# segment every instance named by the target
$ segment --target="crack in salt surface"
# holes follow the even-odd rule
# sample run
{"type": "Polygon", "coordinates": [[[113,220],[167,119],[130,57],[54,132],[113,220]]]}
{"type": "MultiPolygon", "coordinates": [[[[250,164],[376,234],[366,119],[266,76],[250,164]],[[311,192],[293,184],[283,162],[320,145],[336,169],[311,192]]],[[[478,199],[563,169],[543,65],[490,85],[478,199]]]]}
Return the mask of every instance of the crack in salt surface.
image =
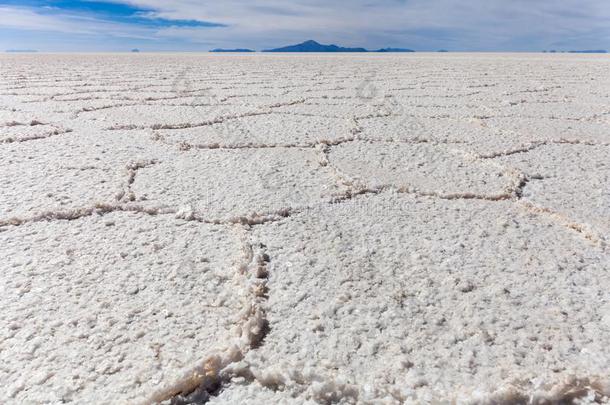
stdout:
{"type": "Polygon", "coordinates": [[[29,223],[61,220],[65,220],[69,221],[95,215],[103,215],[115,212],[135,212],[144,213],[150,215],[161,215],[172,214],[181,219],[216,225],[235,225],[237,224],[250,226],[259,225],[280,220],[288,217],[297,212],[300,212],[308,208],[297,209],[283,208],[275,211],[259,213],[243,216],[235,216],[223,219],[206,218],[202,213],[188,209],[179,209],[165,206],[147,207],[137,204],[118,202],[116,203],[97,203],[90,206],[61,210],[49,210],[29,216],[0,219],[0,227],[15,226],[21,226],[29,223]]]}
{"type": "Polygon", "coordinates": [[[17,121],[13,121],[5,122],[4,124],[0,125],[0,128],[5,127],[26,126],[30,126],[47,125],[46,123],[36,120],[32,120],[28,123],[26,123],[17,121]]]}
{"type": "Polygon", "coordinates": [[[41,134],[27,135],[19,136],[15,136],[7,138],[0,140],[0,144],[20,143],[38,140],[45,139],[55,136],[62,135],[73,132],[73,130],[68,128],[69,129],[62,129],[55,127],[55,129],[41,134]]]}
{"type": "Polygon", "coordinates": [[[84,107],[80,109],[73,112],[73,116],[74,118],[78,118],[82,113],[89,112],[99,111],[116,107],[135,106],[139,104],[137,103],[121,103],[117,104],[111,104],[95,107],[84,107]]]}
{"type": "Polygon", "coordinates": [[[605,239],[587,226],[579,223],[551,209],[522,200],[522,193],[529,180],[525,174],[516,170],[513,182],[504,192],[495,194],[459,193],[443,193],[421,190],[412,187],[387,184],[371,187],[355,182],[328,161],[327,152],[331,146],[319,144],[314,147],[321,152],[320,166],[331,168],[338,182],[348,187],[347,191],[335,195],[327,201],[299,208],[287,207],[272,211],[233,216],[228,218],[208,218],[202,213],[190,208],[179,208],[166,206],[146,207],[129,203],[137,199],[130,188],[134,181],[138,170],[156,164],[158,161],[143,161],[130,163],[126,168],[128,178],[125,186],[117,196],[118,204],[99,203],[89,207],[84,207],[67,210],[51,210],[28,217],[0,219],[0,226],[17,226],[33,222],[60,220],[73,220],[92,215],[102,215],[113,212],[139,212],[153,215],[172,214],[181,219],[216,225],[231,225],[254,226],[283,220],[299,213],[308,212],[316,212],[320,207],[330,204],[340,204],[364,195],[379,195],[387,192],[413,195],[419,198],[435,198],[445,200],[480,200],[492,202],[511,200],[516,202],[520,208],[538,215],[545,215],[562,226],[577,232],[588,241],[605,249],[606,245],[605,239]]]}
{"type": "Polygon", "coordinates": [[[59,220],[74,220],[93,215],[103,215],[114,212],[138,212],[150,215],[161,215],[172,214],[181,219],[216,225],[235,225],[254,226],[279,221],[299,213],[310,211],[314,212],[323,206],[330,204],[340,204],[362,195],[377,195],[387,192],[416,195],[416,197],[435,198],[449,200],[462,199],[467,200],[476,199],[490,201],[499,201],[517,198],[512,194],[500,194],[496,196],[490,196],[467,193],[441,193],[420,191],[406,187],[397,187],[393,185],[387,185],[371,188],[354,186],[350,183],[345,183],[353,188],[343,193],[338,193],[327,201],[297,208],[291,207],[281,208],[273,211],[254,213],[247,215],[237,215],[226,218],[209,218],[203,213],[190,208],[179,208],[163,205],[152,207],[147,207],[126,201],[124,197],[116,203],[98,203],[91,206],[62,210],[49,210],[29,216],[0,219],[0,227],[25,225],[29,223],[59,220]]]}
{"type": "Polygon", "coordinates": [[[474,155],[481,159],[491,159],[523,153],[526,153],[544,146],[555,144],[564,144],[575,145],[594,146],[605,147],[610,146],[610,143],[596,142],[584,140],[566,139],[562,139],[555,140],[533,141],[528,145],[526,145],[512,149],[484,154],[477,153],[474,155]]]}
{"type": "MultiPolygon", "coordinates": [[[[320,404],[337,403],[346,399],[351,403],[359,403],[370,404],[385,403],[390,397],[392,402],[403,403],[413,399],[402,395],[396,390],[381,390],[382,394],[375,398],[362,399],[361,394],[371,392],[372,385],[365,386],[361,384],[339,383],[335,377],[323,376],[311,371],[305,371],[300,368],[284,369],[282,373],[253,370],[251,365],[246,362],[238,362],[228,366],[224,373],[234,378],[239,378],[248,385],[257,384],[274,392],[282,392],[289,388],[292,394],[304,394],[314,383],[316,387],[310,394],[313,401],[320,404]]],[[[579,400],[583,400],[587,403],[605,403],[610,395],[610,390],[607,380],[600,376],[579,378],[574,376],[561,381],[554,382],[540,387],[535,387],[519,381],[508,383],[503,387],[487,393],[468,394],[466,398],[456,395],[449,403],[493,404],[498,405],[531,404],[572,404],[579,400]]]]}
{"type": "Polygon", "coordinates": [[[518,202],[518,206],[528,212],[538,215],[543,215],[552,220],[563,227],[576,232],[589,242],[600,247],[604,250],[606,250],[608,246],[604,237],[590,228],[589,226],[577,222],[565,215],[549,208],[535,204],[529,201],[519,200],[518,202]]]}
{"type": "MultiPolygon", "coordinates": [[[[410,139],[386,139],[366,137],[360,136],[362,129],[358,122],[361,118],[353,118],[354,126],[350,131],[352,136],[336,138],[337,139],[319,139],[310,142],[276,143],[258,143],[254,142],[240,143],[225,143],[215,142],[199,144],[186,141],[172,142],[167,141],[165,136],[157,132],[153,133],[152,140],[162,143],[169,146],[177,146],[179,150],[188,151],[192,149],[211,150],[217,150],[261,149],[288,148],[302,149],[337,146],[348,143],[357,141],[366,142],[373,144],[377,143],[381,144],[385,143],[408,144],[437,144],[458,145],[467,144],[467,141],[457,140],[444,140],[430,139],[422,137],[417,137],[410,139]]],[[[277,112],[273,112],[273,114],[282,114],[277,112]]]]}
{"type": "Polygon", "coordinates": [[[149,129],[157,130],[162,129],[166,129],[170,130],[175,129],[186,129],[213,125],[222,123],[226,121],[254,116],[265,115],[271,114],[271,111],[257,111],[241,114],[227,115],[205,121],[193,123],[169,124],[136,125],[131,124],[121,125],[114,125],[104,129],[112,131],[115,130],[126,130],[149,129]]]}
{"type": "Polygon", "coordinates": [[[135,193],[133,192],[132,187],[138,170],[149,167],[158,163],[158,160],[151,159],[153,160],[137,161],[129,162],[125,168],[127,179],[122,189],[117,193],[116,198],[117,201],[135,201],[136,199],[135,193]]]}
{"type": "MultiPolygon", "coordinates": [[[[256,116],[269,115],[273,113],[275,109],[285,106],[290,106],[306,102],[306,99],[300,99],[287,102],[273,104],[258,107],[256,111],[252,111],[240,114],[229,114],[220,116],[216,118],[204,121],[191,123],[169,124],[136,125],[130,124],[123,124],[115,125],[105,128],[107,130],[134,130],[138,129],[169,130],[194,128],[206,126],[210,126],[216,124],[220,124],[227,121],[256,116]]],[[[218,107],[222,108],[227,106],[219,103],[218,107]]]]}
{"type": "Polygon", "coordinates": [[[97,203],[91,206],[62,210],[50,210],[41,212],[28,217],[13,217],[5,219],[0,219],[0,227],[15,226],[19,226],[35,222],[41,222],[59,220],[64,220],[68,221],[75,220],[85,217],[96,215],[102,215],[114,212],[138,212],[151,215],[170,214],[175,212],[172,210],[158,207],[148,208],[137,205],[97,203]]]}
{"type": "Polygon", "coordinates": [[[205,403],[226,384],[230,383],[232,375],[226,371],[232,365],[242,360],[249,351],[258,348],[263,342],[269,330],[265,307],[268,296],[268,271],[267,267],[270,260],[265,251],[265,245],[255,245],[249,240],[248,227],[240,226],[243,243],[243,260],[237,267],[235,275],[240,286],[239,293],[242,299],[242,309],[236,327],[236,337],[226,343],[222,349],[218,349],[206,356],[191,369],[185,373],[183,377],[154,393],[142,403],[145,404],[158,403],[170,400],[172,404],[177,403],[205,403]]]}
{"type": "MultiPolygon", "coordinates": [[[[516,169],[511,169],[520,173],[518,186],[514,190],[514,198],[519,208],[536,215],[543,215],[559,225],[577,233],[590,243],[606,250],[608,246],[606,239],[603,235],[590,228],[588,225],[580,223],[567,216],[548,207],[536,204],[530,201],[526,201],[522,199],[524,189],[531,180],[540,180],[542,177],[537,177],[529,176],[525,173],[516,169]]],[[[546,145],[558,144],[569,145],[579,145],[599,147],[605,147],[610,146],[610,143],[599,143],[587,141],[561,139],[559,140],[541,141],[527,147],[519,148],[513,150],[485,155],[473,154],[479,158],[493,160],[494,158],[529,152],[546,145]]]]}
{"type": "MultiPolygon", "coordinates": [[[[321,145],[317,148],[321,155],[320,162],[321,166],[330,168],[333,173],[340,183],[348,187],[348,191],[345,195],[338,197],[336,201],[340,201],[350,199],[353,195],[372,194],[378,194],[387,190],[391,190],[395,192],[415,195],[418,197],[431,197],[448,200],[462,199],[467,200],[471,199],[493,201],[500,201],[520,198],[522,190],[526,183],[526,177],[524,173],[516,170],[508,170],[500,165],[496,165],[513,178],[512,183],[502,192],[494,194],[482,194],[466,192],[442,193],[434,191],[430,191],[420,190],[411,186],[399,186],[391,184],[387,184],[371,187],[352,178],[340,170],[337,166],[332,164],[329,157],[330,146],[321,145]]],[[[418,144],[426,143],[439,144],[445,144],[442,142],[430,141],[426,139],[417,139],[408,141],[401,143],[418,144]]],[[[385,142],[393,143],[393,141],[381,141],[385,142]]],[[[478,157],[472,155],[476,161],[478,157]]],[[[357,139],[360,141],[364,139],[357,139]]]]}
{"type": "Polygon", "coordinates": [[[320,145],[335,146],[355,141],[358,138],[352,137],[345,137],[334,139],[323,139],[311,142],[295,143],[272,143],[268,144],[260,143],[245,143],[241,144],[237,143],[233,144],[223,144],[216,142],[205,144],[196,144],[185,141],[177,142],[168,142],[163,135],[156,133],[152,136],[153,141],[157,141],[169,146],[177,146],[180,151],[188,151],[192,149],[211,150],[217,150],[215,149],[226,150],[255,149],[309,149],[318,147],[320,145]]]}

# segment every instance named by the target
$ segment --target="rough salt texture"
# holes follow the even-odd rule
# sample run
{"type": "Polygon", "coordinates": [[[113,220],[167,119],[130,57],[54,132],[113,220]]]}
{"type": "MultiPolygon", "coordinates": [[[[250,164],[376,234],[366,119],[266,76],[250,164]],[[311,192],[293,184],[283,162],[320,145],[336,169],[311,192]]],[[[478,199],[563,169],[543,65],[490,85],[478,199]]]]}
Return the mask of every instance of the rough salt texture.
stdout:
{"type": "Polygon", "coordinates": [[[215,105],[192,105],[188,104],[175,106],[155,105],[130,105],[110,108],[94,111],[85,111],[79,115],[84,119],[95,120],[111,129],[127,129],[143,127],[147,128],[160,129],[167,127],[196,127],[210,122],[219,121],[226,116],[238,116],[257,113],[251,108],[236,106],[221,108],[215,105]]]}
{"type": "Polygon", "coordinates": [[[0,224],[4,220],[15,218],[26,218],[49,215],[55,212],[67,212],[98,204],[113,204],[126,196],[130,173],[134,168],[151,164],[165,152],[147,139],[134,143],[122,137],[105,134],[91,135],[77,131],[71,133],[43,139],[12,143],[0,146],[0,158],[3,168],[0,174],[0,186],[4,190],[0,196],[0,224]]]}
{"type": "Polygon", "coordinates": [[[423,140],[452,144],[483,158],[493,158],[505,154],[519,153],[546,143],[573,143],[610,145],[610,134],[607,129],[609,124],[597,121],[586,121],[575,123],[552,119],[542,119],[489,118],[485,119],[475,118],[463,119],[445,118],[413,117],[401,115],[391,115],[393,116],[368,118],[359,120],[362,139],[373,140],[385,140],[397,142],[415,142],[423,140]]]}
{"type": "Polygon", "coordinates": [[[339,195],[347,189],[337,184],[330,169],[319,167],[320,155],[313,149],[275,148],[269,151],[259,149],[249,150],[240,149],[227,151],[213,150],[202,151],[190,150],[176,157],[166,157],[160,163],[141,170],[136,177],[132,187],[138,199],[142,199],[145,205],[166,205],[177,209],[187,210],[211,219],[229,220],[238,217],[249,217],[317,205],[332,200],[334,195],[339,195]]]}
{"type": "Polygon", "coordinates": [[[164,130],[157,131],[161,139],[184,147],[207,148],[230,147],[235,148],[253,146],[265,147],[280,146],[309,146],[321,142],[334,143],[353,138],[353,133],[356,129],[356,124],[354,120],[313,116],[305,120],[300,116],[288,114],[282,115],[274,113],[227,120],[221,123],[195,128],[164,130]],[[277,127],[278,120],[282,125],[277,127]]]}
{"type": "Polygon", "coordinates": [[[0,345],[0,375],[3,402],[22,403],[96,402],[113,403],[133,403],[144,398],[166,381],[180,378],[189,367],[230,335],[241,306],[235,293],[234,268],[240,258],[241,241],[230,229],[179,220],[166,216],[155,217],[140,213],[112,213],[102,216],[86,217],[72,221],[41,222],[18,227],[9,227],[0,232],[0,240],[5,258],[0,279],[3,286],[0,345]]]}
{"type": "MultiPolygon", "coordinates": [[[[323,401],[340,390],[354,401],[390,399],[403,402],[469,398],[477,391],[492,392],[506,384],[521,381],[556,381],[571,375],[605,375],[608,364],[610,341],[606,325],[607,305],[597,306],[607,300],[609,255],[601,249],[591,249],[586,240],[577,240],[565,229],[549,220],[542,220],[508,203],[439,200],[384,194],[357,198],[345,204],[303,214],[255,231],[273,259],[269,283],[270,331],[263,347],[246,357],[259,381],[323,401]],[[312,384],[319,380],[335,382],[331,387],[312,384]],[[348,393],[340,384],[352,386],[348,393]]],[[[532,389],[535,383],[527,383],[522,389],[532,389]]]]}
{"type": "Polygon", "coordinates": [[[347,182],[374,188],[393,186],[423,193],[449,197],[456,196],[468,196],[484,198],[500,198],[511,193],[511,189],[515,189],[519,182],[519,172],[510,172],[492,162],[487,162],[474,159],[452,145],[421,143],[416,144],[355,142],[334,147],[329,153],[328,161],[343,174],[347,182]]]}
{"type": "Polygon", "coordinates": [[[0,375],[0,403],[250,404],[407,403],[597,403],[610,401],[610,222],[610,75],[610,59],[603,55],[419,54],[397,55],[19,55],[0,55],[0,375]]]}
{"type": "Polygon", "coordinates": [[[546,209],[551,213],[558,215],[587,231],[593,232],[597,237],[610,242],[610,218],[608,211],[610,204],[610,165],[607,149],[589,145],[555,144],[543,146],[529,152],[503,157],[499,159],[504,165],[514,167],[526,173],[530,179],[523,190],[523,202],[546,209]]]}

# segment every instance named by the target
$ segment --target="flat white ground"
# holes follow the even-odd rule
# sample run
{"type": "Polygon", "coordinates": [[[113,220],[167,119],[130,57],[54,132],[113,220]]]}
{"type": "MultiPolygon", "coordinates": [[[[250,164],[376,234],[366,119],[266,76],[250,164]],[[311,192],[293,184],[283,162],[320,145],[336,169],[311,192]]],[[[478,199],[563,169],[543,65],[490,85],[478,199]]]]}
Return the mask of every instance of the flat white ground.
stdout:
{"type": "Polygon", "coordinates": [[[404,403],[443,402],[505,403],[547,401],[606,401],[610,388],[610,57],[585,55],[431,54],[387,55],[40,55],[0,55],[0,403],[250,403],[404,403]]]}

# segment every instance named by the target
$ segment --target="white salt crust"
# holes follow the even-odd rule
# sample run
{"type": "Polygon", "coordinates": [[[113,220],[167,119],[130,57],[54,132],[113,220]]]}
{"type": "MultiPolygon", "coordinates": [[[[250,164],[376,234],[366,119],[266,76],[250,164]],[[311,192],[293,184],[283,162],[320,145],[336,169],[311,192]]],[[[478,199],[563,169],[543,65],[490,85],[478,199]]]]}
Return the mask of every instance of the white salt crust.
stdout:
{"type": "Polygon", "coordinates": [[[610,297],[609,254],[610,222],[610,95],[609,58],[595,55],[419,54],[401,55],[95,55],[0,55],[0,302],[0,403],[211,403],[218,404],[319,403],[602,403],[610,398],[610,297]]]}

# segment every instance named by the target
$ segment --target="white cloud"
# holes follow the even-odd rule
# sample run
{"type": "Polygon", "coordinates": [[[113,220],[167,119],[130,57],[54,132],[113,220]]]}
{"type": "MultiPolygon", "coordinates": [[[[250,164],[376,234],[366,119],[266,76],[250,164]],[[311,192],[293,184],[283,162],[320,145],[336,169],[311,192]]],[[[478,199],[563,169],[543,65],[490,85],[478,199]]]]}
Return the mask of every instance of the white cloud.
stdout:
{"type": "Polygon", "coordinates": [[[154,40],[156,31],[128,24],[117,23],[79,15],[73,15],[64,13],[56,14],[40,14],[28,8],[16,7],[0,7],[0,28],[4,28],[24,30],[56,32],[68,34],[81,35],[106,36],[154,40]]]}
{"type": "Polygon", "coordinates": [[[2,15],[2,19],[0,19],[0,27],[33,30],[41,30],[56,31],[68,33],[86,33],[89,31],[81,29],[78,25],[59,18],[45,15],[38,14],[28,9],[9,7],[0,7],[0,15],[2,15]]]}
{"type": "Polygon", "coordinates": [[[390,45],[400,45],[424,48],[448,43],[463,49],[534,48],[561,41],[571,43],[575,46],[608,46],[610,27],[610,3],[606,0],[414,0],[360,0],[344,1],[299,0],[291,1],[269,0],[250,1],[245,0],[206,1],[180,0],[169,3],[162,0],[127,0],[129,4],[156,9],[159,17],[180,19],[191,18],[225,23],[231,27],[215,32],[195,32],[185,29],[164,30],[161,35],[185,36],[189,38],[221,41],[237,45],[245,43],[266,46],[280,45],[292,40],[312,38],[329,41],[342,41],[344,45],[362,45],[371,47],[390,45]]]}

